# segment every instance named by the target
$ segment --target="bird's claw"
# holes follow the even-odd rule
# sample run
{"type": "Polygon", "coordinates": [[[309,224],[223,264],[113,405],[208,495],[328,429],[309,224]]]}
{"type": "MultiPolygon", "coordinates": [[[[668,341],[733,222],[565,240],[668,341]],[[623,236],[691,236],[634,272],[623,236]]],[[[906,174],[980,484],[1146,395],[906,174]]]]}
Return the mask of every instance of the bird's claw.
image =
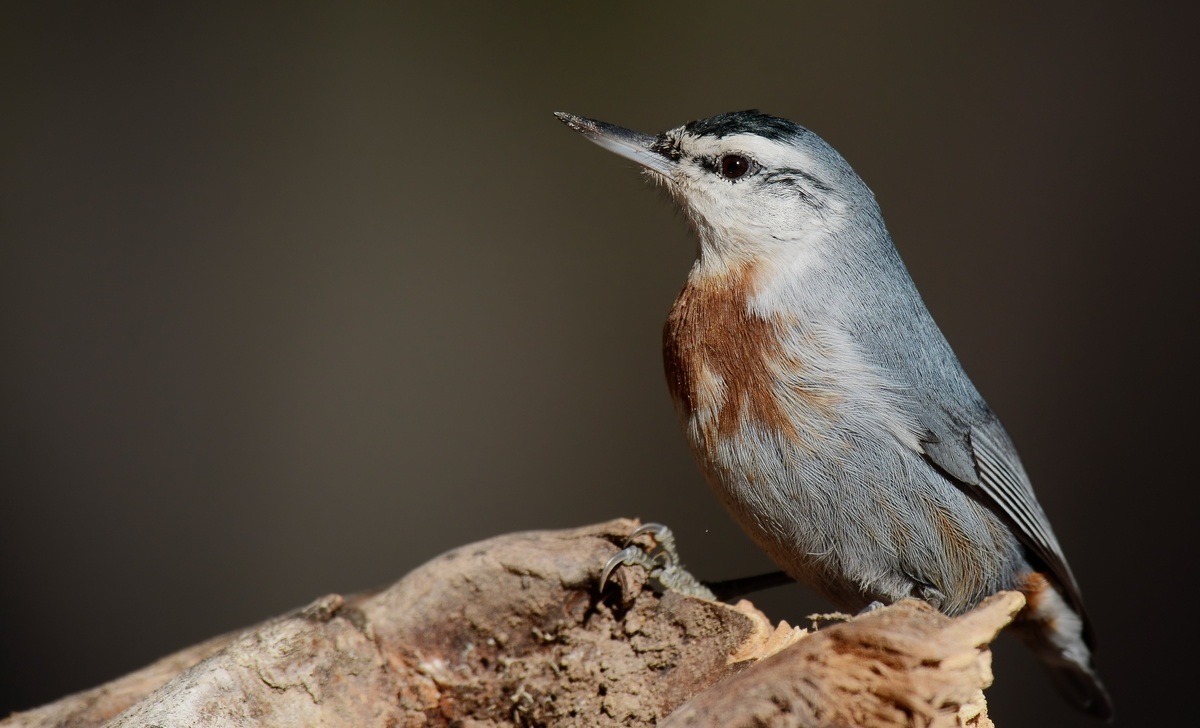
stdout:
{"type": "Polygon", "coordinates": [[[606,563],[600,576],[600,589],[604,588],[615,569],[623,565],[641,566],[645,569],[658,593],[669,590],[705,599],[714,600],[716,595],[682,567],[676,548],[673,534],[667,526],[655,523],[648,523],[640,526],[628,535],[626,540],[627,546],[610,558],[606,563]],[[648,550],[629,543],[641,535],[651,535],[654,545],[648,550]]]}

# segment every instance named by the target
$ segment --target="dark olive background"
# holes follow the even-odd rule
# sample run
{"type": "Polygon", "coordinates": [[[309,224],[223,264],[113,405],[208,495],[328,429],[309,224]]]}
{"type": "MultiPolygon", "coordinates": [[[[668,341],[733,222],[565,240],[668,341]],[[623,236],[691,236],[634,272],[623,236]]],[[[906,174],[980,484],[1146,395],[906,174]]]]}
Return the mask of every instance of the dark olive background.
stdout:
{"type": "MultiPolygon", "coordinates": [[[[1151,726],[1174,717],[1184,680],[1160,660],[1196,647],[1177,610],[1196,563],[1191,498],[1195,315],[1197,64],[1194,18],[1151,4],[778,3],[558,4],[282,4],[25,2],[0,6],[0,555],[0,715],[97,684],[199,640],[287,610],[322,594],[381,586],[450,547],[514,530],[569,527],[630,515],[673,525],[688,565],[703,578],[728,578],[770,568],[714,502],[685,448],[661,377],[660,326],[694,254],[685,225],[627,163],[587,143],[551,117],[561,109],[652,132],[722,111],[756,107],[806,124],[840,149],[874,190],[913,277],[965,365],[1015,438],[1087,597],[1100,640],[1099,665],[1127,722],[1151,726]]],[[[1058,699],[1033,660],[1007,635],[997,643],[991,713],[999,726],[1090,725],[1058,699]]],[[[827,606],[797,586],[760,595],[770,615],[795,621],[827,606]]]]}

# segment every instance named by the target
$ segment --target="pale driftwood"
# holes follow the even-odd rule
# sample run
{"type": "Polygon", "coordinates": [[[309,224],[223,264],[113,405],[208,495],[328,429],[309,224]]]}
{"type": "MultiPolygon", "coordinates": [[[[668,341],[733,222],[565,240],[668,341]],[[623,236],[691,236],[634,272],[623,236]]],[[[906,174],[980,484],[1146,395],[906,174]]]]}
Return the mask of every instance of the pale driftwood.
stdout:
{"type": "Polygon", "coordinates": [[[621,568],[607,591],[597,591],[597,573],[637,523],[619,520],[580,529],[507,535],[457,549],[432,560],[384,591],[350,597],[326,596],[303,609],[238,633],[215,638],[111,683],[0,721],[0,728],[67,726],[425,726],[609,725],[730,726],[990,726],[982,689],[991,683],[989,643],[1024,603],[1019,593],[1001,593],[958,620],[946,618],[920,602],[906,601],[845,621],[825,622],[814,632],[771,623],[747,601],[734,606],[649,590],[641,568],[621,568]]]}

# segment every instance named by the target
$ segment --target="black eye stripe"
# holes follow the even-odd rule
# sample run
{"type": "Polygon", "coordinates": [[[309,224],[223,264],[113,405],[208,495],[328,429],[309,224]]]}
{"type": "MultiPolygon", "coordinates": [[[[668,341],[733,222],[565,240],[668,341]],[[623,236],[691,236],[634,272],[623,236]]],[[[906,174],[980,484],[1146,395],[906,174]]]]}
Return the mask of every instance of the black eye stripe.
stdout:
{"type": "Polygon", "coordinates": [[[793,182],[796,177],[803,180],[812,188],[818,191],[828,193],[832,192],[832,188],[824,182],[810,174],[802,170],[793,168],[779,168],[772,171],[772,173],[767,177],[767,181],[772,182],[784,183],[793,182]]]}

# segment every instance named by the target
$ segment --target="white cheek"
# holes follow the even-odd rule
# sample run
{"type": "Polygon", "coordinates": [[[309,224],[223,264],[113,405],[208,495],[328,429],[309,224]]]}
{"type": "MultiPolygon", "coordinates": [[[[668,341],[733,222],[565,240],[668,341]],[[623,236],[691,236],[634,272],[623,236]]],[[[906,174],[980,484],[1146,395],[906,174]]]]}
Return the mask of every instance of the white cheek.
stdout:
{"type": "Polygon", "coordinates": [[[791,310],[793,302],[804,299],[812,290],[812,277],[824,275],[823,271],[831,257],[829,246],[836,238],[840,225],[840,219],[809,215],[797,216],[794,210],[787,210],[774,219],[764,216],[752,234],[758,251],[755,257],[755,291],[750,304],[762,314],[791,310]]]}
{"type": "MultiPolygon", "coordinates": [[[[784,288],[800,284],[825,256],[824,246],[834,239],[844,220],[844,208],[835,200],[825,199],[821,207],[813,207],[796,198],[765,194],[748,180],[744,183],[730,182],[716,178],[710,171],[682,167],[669,185],[676,199],[687,211],[700,238],[701,255],[700,268],[711,275],[750,264],[763,273],[755,276],[757,284],[765,287],[764,294],[768,297],[784,288]]],[[[802,164],[809,160],[803,159],[793,163],[802,164]]]]}

